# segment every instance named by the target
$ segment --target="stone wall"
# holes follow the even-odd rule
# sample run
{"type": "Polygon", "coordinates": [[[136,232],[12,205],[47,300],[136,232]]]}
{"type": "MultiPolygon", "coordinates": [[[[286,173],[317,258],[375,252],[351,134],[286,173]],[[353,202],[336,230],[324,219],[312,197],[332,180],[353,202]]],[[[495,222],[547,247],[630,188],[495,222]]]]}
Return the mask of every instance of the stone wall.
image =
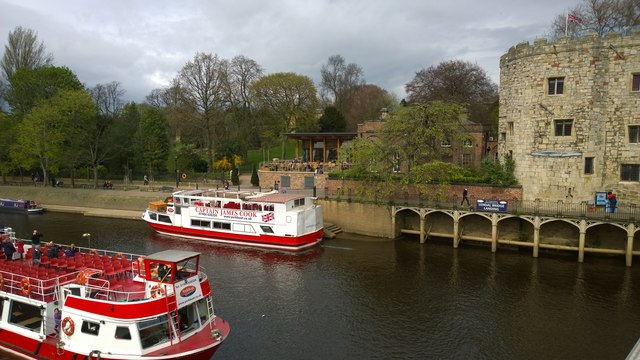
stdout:
{"type": "Polygon", "coordinates": [[[511,48],[500,60],[501,75],[500,80],[499,149],[500,155],[512,154],[516,163],[516,176],[523,189],[523,200],[562,200],[568,202],[592,201],[596,191],[614,191],[622,202],[640,203],[640,187],[637,181],[620,181],[621,164],[640,164],[640,143],[629,143],[628,126],[640,124],[640,92],[631,90],[633,75],[640,73],[640,30],[627,37],[612,33],[601,38],[593,34],[580,40],[560,39],[554,43],[538,39],[532,44],[525,42],[511,48]],[[554,124],[555,120],[573,120],[571,136],[555,136],[554,124]],[[548,95],[549,78],[564,78],[563,94],[548,95]],[[593,174],[585,174],[585,158],[593,158],[593,174]]]}

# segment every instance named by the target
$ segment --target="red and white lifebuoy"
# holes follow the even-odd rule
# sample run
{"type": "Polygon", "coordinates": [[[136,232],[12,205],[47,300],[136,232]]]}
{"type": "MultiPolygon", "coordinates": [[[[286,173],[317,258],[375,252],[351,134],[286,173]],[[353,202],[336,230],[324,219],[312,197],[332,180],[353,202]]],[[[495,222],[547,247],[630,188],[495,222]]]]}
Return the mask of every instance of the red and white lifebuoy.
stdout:
{"type": "Polygon", "coordinates": [[[165,295],[165,293],[164,288],[158,285],[154,285],[151,289],[151,297],[154,298],[158,298],[165,295]]]}
{"type": "Polygon", "coordinates": [[[61,326],[61,328],[64,334],[68,336],[72,335],[74,333],[75,327],[74,321],[69,317],[65,317],[62,321],[61,326]]]}
{"type": "Polygon", "coordinates": [[[20,285],[21,291],[24,296],[26,296],[30,295],[32,290],[32,286],[29,279],[26,277],[25,277],[21,280],[20,285]]]}

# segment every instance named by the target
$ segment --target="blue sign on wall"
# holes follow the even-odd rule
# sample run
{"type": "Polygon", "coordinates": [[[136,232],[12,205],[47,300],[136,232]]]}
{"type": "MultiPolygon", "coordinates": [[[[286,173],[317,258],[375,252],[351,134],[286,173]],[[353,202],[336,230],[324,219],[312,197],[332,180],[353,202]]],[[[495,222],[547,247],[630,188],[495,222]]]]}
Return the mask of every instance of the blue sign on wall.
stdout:
{"type": "Polygon", "coordinates": [[[596,192],[595,195],[595,205],[599,206],[603,206],[607,205],[607,193],[605,192],[596,192]]]}
{"type": "Polygon", "coordinates": [[[500,200],[476,200],[476,209],[481,211],[502,212],[507,212],[507,202],[500,200]]]}

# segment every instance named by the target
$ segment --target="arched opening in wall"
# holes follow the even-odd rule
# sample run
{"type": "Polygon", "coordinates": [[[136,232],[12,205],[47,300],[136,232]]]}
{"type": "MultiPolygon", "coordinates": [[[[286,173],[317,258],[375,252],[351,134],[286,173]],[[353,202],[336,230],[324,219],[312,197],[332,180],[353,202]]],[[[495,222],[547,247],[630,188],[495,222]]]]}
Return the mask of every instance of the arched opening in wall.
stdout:
{"type": "Polygon", "coordinates": [[[541,250],[552,252],[556,252],[559,250],[578,250],[577,242],[579,241],[579,228],[574,224],[560,219],[556,219],[542,224],[540,230],[540,246],[541,250]],[[570,249],[565,248],[570,246],[570,249]]]}
{"type": "Polygon", "coordinates": [[[420,239],[420,215],[412,209],[408,208],[400,211],[396,213],[395,217],[397,230],[400,236],[404,238],[414,238],[420,239]]]}
{"type": "Polygon", "coordinates": [[[425,228],[427,237],[427,241],[444,242],[451,244],[453,236],[453,220],[450,215],[442,211],[434,211],[426,215],[425,228]]]}
{"type": "Polygon", "coordinates": [[[518,217],[507,217],[509,218],[504,218],[498,221],[497,228],[498,247],[519,249],[518,245],[513,244],[509,242],[516,242],[529,244],[533,244],[534,230],[533,224],[526,220],[518,217]]]}
{"type": "Polygon", "coordinates": [[[627,238],[627,234],[626,230],[612,224],[606,223],[603,223],[595,225],[588,228],[585,234],[585,252],[589,252],[589,249],[602,250],[609,250],[622,252],[626,251],[627,238]]]}
{"type": "Polygon", "coordinates": [[[480,245],[490,246],[492,239],[492,225],[490,219],[477,213],[469,213],[462,216],[459,221],[459,233],[461,238],[466,244],[470,242],[480,245]]]}

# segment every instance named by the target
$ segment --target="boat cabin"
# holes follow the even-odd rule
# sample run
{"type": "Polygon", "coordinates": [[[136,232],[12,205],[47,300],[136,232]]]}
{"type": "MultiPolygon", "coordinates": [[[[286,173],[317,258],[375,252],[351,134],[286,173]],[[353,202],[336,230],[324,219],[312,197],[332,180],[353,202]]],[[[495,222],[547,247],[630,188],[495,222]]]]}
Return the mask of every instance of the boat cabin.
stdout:
{"type": "Polygon", "coordinates": [[[158,282],[172,284],[198,275],[200,253],[195,252],[175,250],[166,250],[148,256],[143,261],[143,265],[140,276],[150,282],[158,282]]]}

